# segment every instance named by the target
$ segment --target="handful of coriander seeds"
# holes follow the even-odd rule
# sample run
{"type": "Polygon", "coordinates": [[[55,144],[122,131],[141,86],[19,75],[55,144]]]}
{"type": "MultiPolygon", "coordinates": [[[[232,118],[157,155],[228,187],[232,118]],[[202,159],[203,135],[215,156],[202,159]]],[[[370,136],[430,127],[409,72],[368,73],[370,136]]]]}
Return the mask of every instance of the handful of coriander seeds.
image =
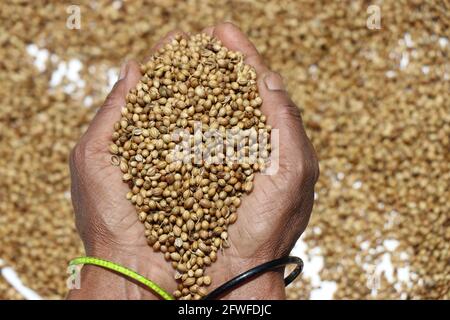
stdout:
{"type": "Polygon", "coordinates": [[[206,295],[212,280],[206,273],[207,267],[216,262],[223,249],[229,247],[228,226],[236,222],[238,209],[243,195],[252,191],[254,174],[265,169],[268,163],[271,147],[270,143],[260,143],[269,139],[271,129],[260,109],[262,101],[258,94],[255,70],[244,63],[244,57],[241,53],[228,50],[220,41],[205,34],[196,34],[187,39],[177,37],[158,51],[150,60],[141,66],[142,79],[127,95],[121,118],[115,124],[110,149],[123,174],[123,180],[131,189],[125,196],[135,206],[138,218],[144,225],[148,243],[156,251],[160,251],[175,270],[175,279],[179,283],[174,295],[176,299],[200,299],[206,295]]]}

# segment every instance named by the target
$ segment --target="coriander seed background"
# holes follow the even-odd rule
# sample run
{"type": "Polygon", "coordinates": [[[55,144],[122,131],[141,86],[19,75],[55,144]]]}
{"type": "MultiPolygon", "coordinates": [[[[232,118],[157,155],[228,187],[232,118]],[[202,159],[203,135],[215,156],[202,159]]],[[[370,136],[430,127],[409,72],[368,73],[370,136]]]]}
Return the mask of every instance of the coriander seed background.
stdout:
{"type": "Polygon", "coordinates": [[[311,221],[296,250],[306,249],[304,275],[287,290],[291,299],[315,298],[327,286],[335,299],[426,299],[448,299],[450,276],[449,258],[450,236],[449,212],[450,168],[450,43],[450,3],[446,1],[234,1],[49,1],[10,1],[0,4],[0,80],[0,219],[1,299],[24,299],[5,277],[5,269],[13,268],[23,283],[44,298],[59,299],[66,294],[66,266],[70,259],[82,254],[81,244],[75,231],[69,188],[68,155],[117,77],[118,67],[126,58],[144,60],[152,44],[166,33],[176,28],[188,32],[199,32],[205,27],[224,20],[232,21],[248,34],[271,68],[283,75],[293,100],[302,107],[303,121],[320,159],[321,175],[316,188],[316,201],[311,221]],[[79,8],[79,21],[70,18],[79,8]]]}

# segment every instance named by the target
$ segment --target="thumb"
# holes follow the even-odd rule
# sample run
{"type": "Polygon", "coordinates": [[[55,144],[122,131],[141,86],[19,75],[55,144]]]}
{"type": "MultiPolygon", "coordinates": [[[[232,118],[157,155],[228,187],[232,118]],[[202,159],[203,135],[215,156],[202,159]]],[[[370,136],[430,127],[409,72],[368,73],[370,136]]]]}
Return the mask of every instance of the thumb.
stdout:
{"type": "Polygon", "coordinates": [[[129,61],[121,67],[119,78],[103,104],[100,108],[86,131],[85,138],[89,140],[92,139],[99,141],[109,141],[113,132],[114,123],[120,120],[121,116],[121,108],[126,105],[126,96],[131,89],[135,87],[141,77],[140,68],[138,63],[134,61],[129,61]]]}
{"type": "Polygon", "coordinates": [[[258,90],[263,102],[260,110],[268,117],[268,123],[274,127],[289,127],[294,133],[299,134],[304,131],[301,117],[299,109],[291,99],[289,94],[286,89],[282,76],[278,73],[268,70],[258,78],[258,90]]]}
{"type": "Polygon", "coordinates": [[[221,40],[224,45],[230,49],[242,52],[245,56],[245,63],[254,67],[257,74],[258,84],[258,90],[263,102],[261,110],[267,117],[267,123],[272,126],[275,130],[279,130],[279,145],[272,148],[278,149],[280,157],[280,165],[288,166],[282,163],[288,161],[295,164],[303,157],[307,157],[307,151],[312,147],[304,130],[299,110],[289,96],[286,90],[282,79],[280,75],[269,70],[256,48],[239,28],[231,23],[223,23],[214,27],[210,27],[204,30],[204,32],[221,40]]]}
{"type": "Polygon", "coordinates": [[[299,109],[290,97],[285,87],[283,79],[280,74],[272,71],[267,71],[258,78],[258,87],[259,93],[263,101],[261,108],[262,113],[267,115],[267,123],[275,129],[279,130],[280,144],[280,155],[292,153],[294,146],[300,147],[296,150],[308,150],[310,143],[305,131],[299,109]]]}
{"type": "Polygon", "coordinates": [[[273,128],[271,133],[277,132],[279,139],[274,141],[276,145],[272,145],[272,151],[280,155],[279,164],[286,169],[297,167],[299,163],[305,163],[307,164],[314,163],[315,154],[314,149],[305,131],[299,109],[291,99],[286,89],[283,79],[280,74],[272,71],[265,71],[258,79],[258,87],[259,93],[263,101],[261,108],[262,112],[267,116],[267,123],[273,128]]]}

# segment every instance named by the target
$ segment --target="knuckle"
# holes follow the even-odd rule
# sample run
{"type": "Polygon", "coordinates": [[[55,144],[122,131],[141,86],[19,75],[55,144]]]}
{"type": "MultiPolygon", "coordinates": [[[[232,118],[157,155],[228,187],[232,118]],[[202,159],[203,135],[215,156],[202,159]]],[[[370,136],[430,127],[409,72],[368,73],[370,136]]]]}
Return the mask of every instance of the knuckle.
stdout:
{"type": "Polygon", "coordinates": [[[110,92],[107,96],[103,104],[99,109],[98,112],[102,112],[117,108],[118,107],[125,104],[125,99],[124,95],[125,85],[124,79],[121,79],[116,82],[110,92]]]}
{"type": "Polygon", "coordinates": [[[302,183],[307,183],[313,185],[315,184],[318,178],[319,174],[319,168],[318,163],[313,157],[311,158],[307,158],[300,161],[298,167],[297,166],[299,176],[302,183]]]}
{"type": "Polygon", "coordinates": [[[87,140],[83,137],[75,146],[71,151],[70,156],[70,164],[77,170],[81,170],[86,167],[88,160],[94,155],[101,151],[100,148],[104,148],[103,144],[101,147],[97,141],[93,140],[87,140]]]}
{"type": "Polygon", "coordinates": [[[287,120],[296,122],[300,122],[302,121],[300,111],[296,105],[292,102],[287,102],[281,106],[279,113],[281,118],[287,120]]]}
{"type": "Polygon", "coordinates": [[[238,29],[237,25],[234,24],[234,23],[227,21],[228,22],[223,22],[218,25],[217,27],[222,28],[225,30],[230,29],[238,29]]]}
{"type": "Polygon", "coordinates": [[[310,174],[312,177],[312,181],[314,185],[318,180],[320,175],[320,168],[317,154],[313,145],[309,139],[308,138],[309,150],[308,155],[309,155],[308,159],[310,174]]]}
{"type": "Polygon", "coordinates": [[[314,184],[318,181],[320,174],[320,166],[317,157],[314,152],[313,166],[314,180],[314,184]]]}
{"type": "Polygon", "coordinates": [[[88,159],[100,153],[105,150],[106,146],[102,143],[103,141],[95,139],[96,138],[92,138],[84,142],[84,151],[85,159],[88,159]]]}
{"type": "MultiPolygon", "coordinates": [[[[99,110],[99,112],[103,112],[108,110],[116,108],[117,104],[118,96],[115,91],[117,91],[115,89],[121,84],[117,83],[116,83],[113,88],[106,98],[102,106],[99,110]]],[[[121,81],[123,80],[119,80],[119,82],[121,81]]]]}
{"type": "MultiPolygon", "coordinates": [[[[270,70],[268,70],[265,75],[265,77],[270,76],[273,78],[278,79],[282,82],[284,82],[282,74],[276,71],[270,70]]],[[[291,101],[287,102],[290,104],[293,104],[293,102],[291,101]]]]}
{"type": "Polygon", "coordinates": [[[183,31],[181,29],[177,28],[175,28],[175,29],[168,32],[165,37],[166,38],[169,40],[171,40],[171,39],[176,37],[180,35],[183,35],[183,31]]]}
{"type": "Polygon", "coordinates": [[[73,168],[77,170],[80,170],[85,162],[86,156],[86,150],[85,143],[81,141],[79,141],[71,151],[70,156],[70,163],[73,168]]]}

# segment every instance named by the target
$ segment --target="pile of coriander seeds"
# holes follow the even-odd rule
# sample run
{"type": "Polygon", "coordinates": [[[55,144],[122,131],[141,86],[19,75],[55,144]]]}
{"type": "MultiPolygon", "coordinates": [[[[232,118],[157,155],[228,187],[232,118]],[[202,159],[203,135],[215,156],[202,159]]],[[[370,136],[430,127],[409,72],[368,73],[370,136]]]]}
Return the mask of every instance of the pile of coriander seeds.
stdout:
{"type": "MultiPolygon", "coordinates": [[[[307,248],[306,254],[298,253],[305,262],[305,272],[286,290],[289,299],[316,298],[322,284],[334,284],[335,288],[324,298],[345,299],[450,299],[449,272],[450,235],[448,191],[450,187],[450,120],[448,111],[450,70],[450,26],[448,1],[362,1],[296,0],[238,1],[226,6],[214,0],[192,1],[77,1],[81,14],[81,29],[67,29],[67,2],[1,1],[0,98],[0,259],[15,270],[23,284],[47,299],[63,299],[67,293],[67,262],[85,252],[75,228],[70,193],[69,153],[84,131],[109,92],[124,59],[145,60],[149,47],[174,29],[195,32],[224,21],[232,21],[249,37],[272,70],[281,73],[293,101],[301,108],[304,126],[320,158],[321,175],[316,186],[317,196],[310,222],[302,239],[307,248]],[[369,7],[379,8],[381,29],[368,29],[369,7]],[[85,85],[78,86],[72,74],[59,81],[61,72],[78,64],[78,75],[85,85]],[[323,267],[317,268],[318,276],[308,274],[310,261],[323,258],[323,267]],[[393,268],[384,270],[377,267],[389,259],[393,268]],[[368,280],[378,284],[378,288],[368,287],[368,280]]],[[[0,299],[16,299],[22,295],[0,276],[0,299]]]]}
{"type": "Polygon", "coordinates": [[[174,278],[180,283],[173,296],[180,299],[199,299],[205,296],[212,279],[204,270],[216,261],[221,250],[228,247],[228,226],[236,222],[242,194],[252,192],[254,174],[263,169],[267,162],[270,151],[270,143],[263,144],[264,149],[252,158],[250,149],[258,148],[257,141],[247,138],[248,143],[239,148],[232,141],[209,137],[207,133],[215,133],[221,136],[232,135],[239,142],[252,132],[270,135],[270,126],[265,124],[266,118],[259,109],[262,103],[257,90],[256,73],[252,67],[244,64],[242,54],[226,49],[220,41],[205,34],[196,34],[187,39],[177,36],[141,66],[142,77],[136,87],[130,91],[126,98],[126,106],[122,108],[121,117],[115,124],[110,151],[123,174],[123,181],[129,184],[130,190],[125,197],[136,207],[137,217],[145,226],[148,243],[156,251],[160,251],[176,270],[174,278]],[[185,142],[184,149],[180,149],[181,141],[185,142]]]}

